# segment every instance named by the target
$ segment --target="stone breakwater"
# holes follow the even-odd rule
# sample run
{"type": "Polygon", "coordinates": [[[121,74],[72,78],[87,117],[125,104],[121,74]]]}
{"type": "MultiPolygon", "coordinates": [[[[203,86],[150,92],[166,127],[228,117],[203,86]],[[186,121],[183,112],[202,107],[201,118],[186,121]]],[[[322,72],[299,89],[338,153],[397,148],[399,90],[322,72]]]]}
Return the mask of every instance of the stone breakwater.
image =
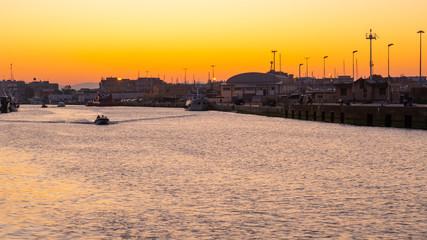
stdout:
{"type": "Polygon", "coordinates": [[[388,105],[366,105],[362,104],[358,105],[344,105],[328,104],[322,105],[318,104],[312,105],[296,105],[292,104],[275,107],[257,106],[245,105],[241,106],[229,104],[220,104],[213,107],[214,110],[236,112],[238,113],[253,114],[276,117],[280,117],[312,121],[317,121],[355,125],[364,126],[370,126],[391,127],[402,128],[427,129],[427,106],[416,106],[388,105]]]}

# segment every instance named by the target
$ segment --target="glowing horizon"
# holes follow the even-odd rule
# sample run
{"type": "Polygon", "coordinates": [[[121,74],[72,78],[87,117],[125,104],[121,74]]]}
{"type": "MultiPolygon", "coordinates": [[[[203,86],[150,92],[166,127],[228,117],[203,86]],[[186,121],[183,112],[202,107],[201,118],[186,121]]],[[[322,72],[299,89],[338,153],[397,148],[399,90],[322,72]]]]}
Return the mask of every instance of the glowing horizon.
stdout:
{"type": "MultiPolygon", "coordinates": [[[[140,76],[159,77],[169,82],[184,81],[184,68],[189,68],[186,72],[187,82],[207,80],[209,72],[212,79],[212,65],[215,65],[215,76],[217,80],[225,80],[234,75],[246,72],[268,72],[273,56],[270,50],[276,50],[276,69],[298,76],[298,64],[303,63],[300,76],[306,76],[306,62],[305,57],[309,57],[309,76],[323,77],[323,56],[329,56],[326,60],[326,75],[343,75],[345,61],[345,74],[352,76],[352,52],[357,49],[358,77],[369,76],[369,41],[364,38],[371,28],[380,38],[373,41],[373,73],[387,77],[387,46],[391,43],[395,44],[390,49],[390,76],[419,76],[420,30],[427,31],[427,15],[423,12],[427,7],[427,1],[421,0],[400,1],[396,0],[378,0],[374,2],[363,0],[355,2],[332,0],[319,1],[313,0],[290,1],[286,0],[215,0],[157,0],[130,0],[118,1],[108,0],[76,1],[27,0],[17,1],[5,0],[0,11],[0,20],[4,23],[0,27],[2,35],[0,42],[0,79],[10,79],[10,64],[13,63],[14,79],[28,82],[35,78],[63,84],[75,84],[87,82],[98,82],[103,77],[137,78],[139,72],[140,76]],[[281,57],[281,66],[279,66],[279,53],[281,57]]],[[[427,76],[426,61],[427,36],[423,34],[422,63],[423,76],[427,76]]]]}

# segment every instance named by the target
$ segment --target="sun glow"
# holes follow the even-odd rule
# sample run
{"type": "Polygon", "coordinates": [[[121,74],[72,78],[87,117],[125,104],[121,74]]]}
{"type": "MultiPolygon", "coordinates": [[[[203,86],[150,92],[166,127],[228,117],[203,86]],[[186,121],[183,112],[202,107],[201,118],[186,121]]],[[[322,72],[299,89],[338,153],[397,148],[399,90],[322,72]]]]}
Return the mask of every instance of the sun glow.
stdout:
{"type": "Polygon", "coordinates": [[[309,76],[323,77],[323,56],[328,55],[327,71],[343,75],[344,69],[351,69],[352,50],[359,50],[356,56],[359,76],[369,76],[369,42],[364,38],[370,28],[381,37],[373,43],[374,73],[385,76],[387,72],[387,44],[392,42],[396,45],[390,51],[390,76],[417,75],[419,67],[419,30],[427,30],[427,19],[422,9],[427,9],[427,1],[412,0],[410,5],[400,0],[372,1],[305,0],[301,1],[277,0],[234,0],[230,1],[192,0],[175,1],[171,0],[147,1],[125,0],[120,2],[111,0],[39,1],[13,1],[5,0],[0,11],[0,22],[9,23],[0,25],[0,31],[8,36],[0,39],[0,77],[8,79],[10,75],[9,65],[13,62],[15,79],[29,81],[34,78],[65,84],[73,84],[83,82],[98,82],[102,77],[113,76],[136,79],[138,71],[150,73],[148,77],[159,77],[168,81],[184,81],[183,67],[188,67],[187,75],[205,82],[212,73],[211,65],[215,63],[215,77],[219,80],[226,80],[233,75],[245,72],[266,72],[270,70],[271,50],[276,48],[281,55],[281,65],[276,54],[276,68],[298,76],[298,64],[305,62],[305,57],[309,57],[309,76]],[[343,59],[347,65],[343,67],[343,59]]]}

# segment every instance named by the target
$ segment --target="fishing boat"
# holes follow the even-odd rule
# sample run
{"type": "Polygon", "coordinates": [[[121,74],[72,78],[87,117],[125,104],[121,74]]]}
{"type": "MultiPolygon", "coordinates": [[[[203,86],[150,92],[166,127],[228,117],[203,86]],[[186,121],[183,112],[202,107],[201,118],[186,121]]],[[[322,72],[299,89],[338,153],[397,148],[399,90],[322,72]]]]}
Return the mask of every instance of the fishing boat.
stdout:
{"type": "Polygon", "coordinates": [[[94,122],[97,125],[105,125],[109,124],[109,120],[108,117],[104,116],[105,115],[99,116],[99,114],[94,122]]]}
{"type": "Polygon", "coordinates": [[[8,95],[3,89],[3,95],[5,96],[0,96],[1,100],[0,101],[0,113],[5,113],[14,112],[18,111],[19,106],[19,102],[17,100],[12,94],[8,93],[8,95]]]}

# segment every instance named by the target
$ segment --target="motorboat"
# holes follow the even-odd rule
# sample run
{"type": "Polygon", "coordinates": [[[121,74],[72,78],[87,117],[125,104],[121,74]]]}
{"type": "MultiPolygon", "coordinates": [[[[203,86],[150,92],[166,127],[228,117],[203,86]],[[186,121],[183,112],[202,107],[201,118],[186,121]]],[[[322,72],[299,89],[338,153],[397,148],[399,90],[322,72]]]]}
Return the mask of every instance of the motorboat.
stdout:
{"type": "Polygon", "coordinates": [[[99,116],[99,114],[94,122],[97,125],[105,125],[109,124],[109,120],[108,117],[104,116],[105,115],[99,116]]]}
{"type": "Polygon", "coordinates": [[[57,106],[58,107],[65,107],[66,106],[64,102],[59,102],[57,106]]]}

